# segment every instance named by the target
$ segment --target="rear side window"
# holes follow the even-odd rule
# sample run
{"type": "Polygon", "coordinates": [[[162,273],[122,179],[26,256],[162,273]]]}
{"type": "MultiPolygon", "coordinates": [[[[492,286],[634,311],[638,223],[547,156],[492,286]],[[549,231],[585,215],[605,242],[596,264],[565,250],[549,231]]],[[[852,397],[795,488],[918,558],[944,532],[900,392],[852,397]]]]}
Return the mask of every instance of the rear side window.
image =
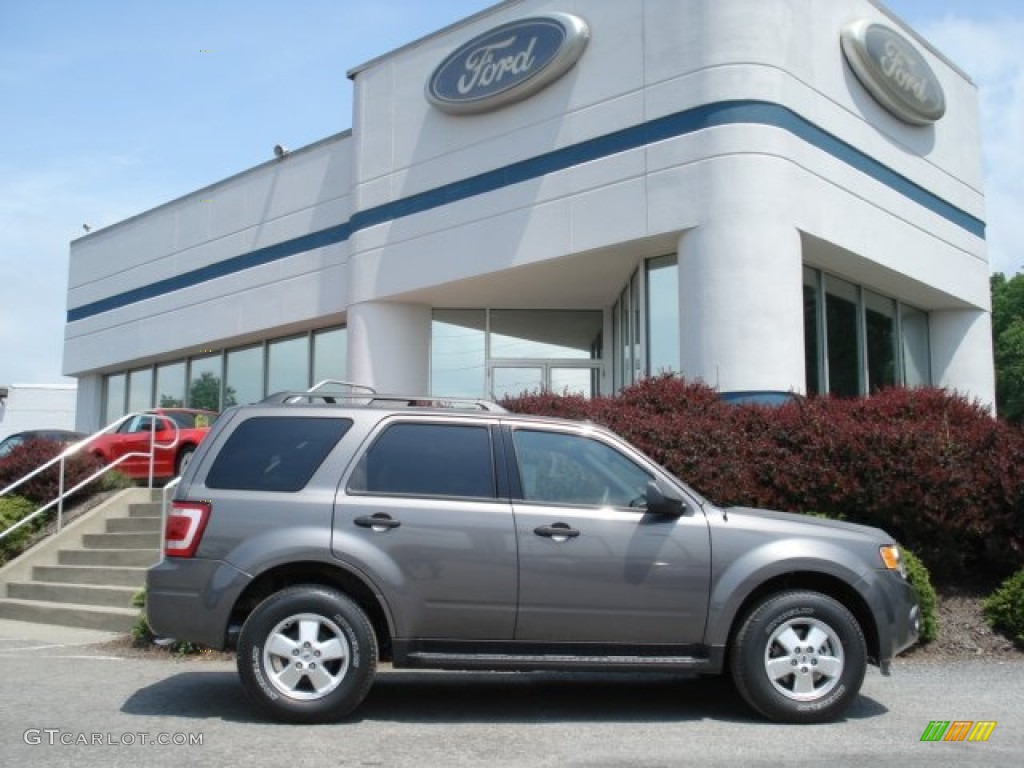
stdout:
{"type": "Polygon", "coordinates": [[[349,482],[348,491],[354,493],[364,493],[425,496],[487,498],[495,498],[495,481],[489,427],[472,425],[404,423],[390,426],[373,444],[359,462],[349,482]]]}
{"type": "Polygon", "coordinates": [[[303,488],[330,452],[353,424],[350,419],[287,417],[255,417],[245,421],[231,434],[216,458],[206,479],[206,486],[219,489],[294,492],[303,488]]]}

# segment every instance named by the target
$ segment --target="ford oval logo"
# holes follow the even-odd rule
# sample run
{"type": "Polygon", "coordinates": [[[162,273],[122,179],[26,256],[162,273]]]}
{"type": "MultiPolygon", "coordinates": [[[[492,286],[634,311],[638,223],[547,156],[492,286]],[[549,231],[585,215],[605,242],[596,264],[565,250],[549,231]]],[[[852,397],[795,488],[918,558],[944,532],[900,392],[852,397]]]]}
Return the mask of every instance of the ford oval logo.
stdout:
{"type": "Polygon", "coordinates": [[[888,26],[868,20],[860,20],[849,24],[842,30],[841,43],[846,58],[858,79],[879,103],[897,117],[911,124],[924,125],[936,122],[945,114],[946,105],[944,93],[938,79],[920,52],[904,37],[888,26]]]}
{"type": "Polygon", "coordinates": [[[553,13],[519,20],[498,26],[464,44],[442,61],[428,81],[426,92],[428,100],[440,110],[454,114],[478,113],[498,108],[525,98],[539,91],[566,73],[580,57],[589,39],[589,29],[580,17],[562,13],[553,13]]]}

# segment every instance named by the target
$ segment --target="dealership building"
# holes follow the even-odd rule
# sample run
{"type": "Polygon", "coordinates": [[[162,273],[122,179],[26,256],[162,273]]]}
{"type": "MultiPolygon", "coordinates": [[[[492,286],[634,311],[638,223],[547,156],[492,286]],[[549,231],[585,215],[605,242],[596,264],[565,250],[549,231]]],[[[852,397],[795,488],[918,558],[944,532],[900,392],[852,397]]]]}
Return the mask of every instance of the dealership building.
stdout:
{"type": "Polygon", "coordinates": [[[78,380],[78,427],[92,430],[126,412],[168,403],[223,407],[332,379],[352,380],[389,392],[486,397],[537,389],[608,394],[644,376],[671,370],[723,390],[776,390],[856,396],[894,385],[945,387],[992,404],[994,390],[978,93],[968,76],[875,0],[510,0],[351,70],[352,128],[293,151],[268,147],[268,162],[72,242],[63,371],[78,380]]]}

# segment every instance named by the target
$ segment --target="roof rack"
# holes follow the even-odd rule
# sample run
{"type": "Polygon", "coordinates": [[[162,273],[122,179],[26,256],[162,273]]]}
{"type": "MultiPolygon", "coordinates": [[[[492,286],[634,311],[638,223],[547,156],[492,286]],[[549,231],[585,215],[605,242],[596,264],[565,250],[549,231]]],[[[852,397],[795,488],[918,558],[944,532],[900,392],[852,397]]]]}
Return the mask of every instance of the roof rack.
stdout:
{"type": "Polygon", "coordinates": [[[310,403],[321,401],[326,404],[341,404],[383,407],[415,407],[470,410],[499,413],[507,413],[506,409],[491,401],[477,398],[467,398],[430,395],[388,394],[376,392],[372,387],[338,380],[326,380],[305,391],[286,391],[273,394],[264,399],[262,403],[279,404],[310,403]],[[351,391],[345,392],[329,390],[327,386],[344,387],[353,390],[364,390],[360,392],[351,391]]]}

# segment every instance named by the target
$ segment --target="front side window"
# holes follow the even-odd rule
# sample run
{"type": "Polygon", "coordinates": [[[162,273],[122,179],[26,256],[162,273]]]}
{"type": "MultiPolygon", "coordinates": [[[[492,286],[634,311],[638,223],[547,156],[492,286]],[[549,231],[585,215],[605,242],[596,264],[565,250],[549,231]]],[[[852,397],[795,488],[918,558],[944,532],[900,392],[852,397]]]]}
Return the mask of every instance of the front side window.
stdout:
{"type": "Polygon", "coordinates": [[[206,479],[207,487],[220,489],[289,492],[298,491],[305,486],[330,452],[351,426],[352,420],[337,418],[283,417],[254,417],[243,422],[230,436],[219,453],[206,479]]]}
{"type": "Polygon", "coordinates": [[[490,434],[488,426],[451,424],[399,423],[388,427],[361,458],[349,482],[348,491],[352,493],[438,497],[490,498],[496,497],[490,434]]]}
{"type": "Polygon", "coordinates": [[[596,439],[574,434],[522,429],[514,432],[514,444],[524,500],[528,502],[606,507],[641,507],[646,502],[646,488],[651,476],[630,459],[612,447],[596,439]]]}

